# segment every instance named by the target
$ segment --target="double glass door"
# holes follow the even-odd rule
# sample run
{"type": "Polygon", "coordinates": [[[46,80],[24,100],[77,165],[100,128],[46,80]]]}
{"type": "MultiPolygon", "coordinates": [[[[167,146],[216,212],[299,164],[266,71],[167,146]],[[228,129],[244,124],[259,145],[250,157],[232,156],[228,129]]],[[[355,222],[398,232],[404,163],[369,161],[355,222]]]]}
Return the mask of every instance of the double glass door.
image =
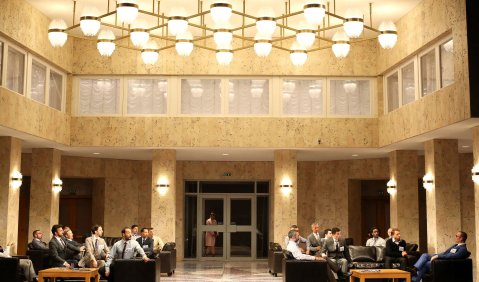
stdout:
{"type": "Polygon", "coordinates": [[[255,259],[256,241],[256,204],[255,197],[246,195],[217,194],[215,195],[210,194],[208,195],[201,195],[199,201],[200,206],[198,210],[197,219],[198,232],[197,241],[197,254],[201,254],[201,258],[206,259],[229,259],[233,260],[250,259],[255,259]],[[210,216],[213,212],[214,217],[210,216]]]}

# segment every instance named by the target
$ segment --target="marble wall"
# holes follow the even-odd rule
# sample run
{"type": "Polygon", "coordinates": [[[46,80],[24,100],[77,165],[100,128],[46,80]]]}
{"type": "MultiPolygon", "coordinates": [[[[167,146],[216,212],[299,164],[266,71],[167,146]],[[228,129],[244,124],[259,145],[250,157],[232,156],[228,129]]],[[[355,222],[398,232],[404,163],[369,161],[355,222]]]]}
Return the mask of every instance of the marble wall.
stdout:
{"type": "Polygon", "coordinates": [[[474,184],[471,177],[471,169],[473,165],[473,154],[469,153],[465,154],[459,154],[459,169],[460,189],[461,225],[461,229],[468,234],[467,246],[469,251],[472,253],[471,257],[474,261],[473,267],[477,269],[476,258],[473,254],[476,254],[476,242],[475,238],[477,233],[476,231],[474,202],[475,192],[474,184]]]}

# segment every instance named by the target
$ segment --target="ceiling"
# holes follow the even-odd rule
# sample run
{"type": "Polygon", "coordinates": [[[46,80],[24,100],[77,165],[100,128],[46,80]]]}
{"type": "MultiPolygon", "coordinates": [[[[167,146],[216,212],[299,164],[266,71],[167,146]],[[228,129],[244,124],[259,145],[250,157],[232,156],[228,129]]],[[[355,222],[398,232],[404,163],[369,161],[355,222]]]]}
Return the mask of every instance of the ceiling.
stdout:
{"type": "MultiPolygon", "coordinates": [[[[344,16],[346,9],[358,9],[363,12],[366,24],[370,23],[369,10],[369,3],[373,2],[373,27],[378,27],[379,23],[384,20],[396,21],[408,12],[421,1],[419,0],[377,0],[373,1],[355,0],[338,0],[336,1],[330,1],[330,11],[334,12],[334,2],[335,4],[336,14],[344,16]]],[[[199,1],[191,0],[163,0],[159,1],[149,0],[138,0],[139,8],[149,12],[153,12],[153,3],[155,3],[154,13],[157,13],[158,6],[158,2],[162,3],[159,11],[167,16],[180,15],[192,15],[198,12],[198,5],[199,1]]],[[[59,18],[64,19],[69,27],[73,22],[73,0],[26,0],[51,19],[59,18]]],[[[279,16],[285,13],[285,0],[245,0],[246,13],[256,17],[261,16],[279,16]]],[[[104,14],[108,11],[114,11],[115,0],[76,0],[75,24],[79,22],[79,18],[86,9],[96,8],[99,14],[104,14]]],[[[203,10],[209,10],[210,5],[215,2],[229,2],[235,11],[243,11],[243,0],[228,0],[224,1],[204,0],[202,4],[203,10]]],[[[288,19],[288,25],[294,27],[298,28],[305,23],[305,19],[303,15],[298,15],[288,19]]],[[[308,0],[291,0],[291,12],[300,11],[308,0]]],[[[238,15],[233,15],[230,28],[239,27],[242,23],[242,18],[238,15]]],[[[140,17],[145,20],[152,26],[157,25],[157,18],[141,14],[140,17]]],[[[113,15],[102,19],[103,22],[107,22],[113,24],[115,20],[115,16],[113,15]]],[[[215,27],[209,15],[205,16],[205,22],[207,26],[215,27]]],[[[245,31],[247,36],[254,36],[255,29],[251,28],[245,31]]],[[[193,34],[198,36],[202,34],[199,29],[192,28],[193,34]]],[[[199,17],[190,20],[190,22],[199,24],[199,17]]],[[[339,24],[336,20],[331,18],[330,25],[339,24]]],[[[246,19],[246,24],[253,23],[253,19],[246,19]]],[[[277,29],[275,36],[279,36],[279,29],[277,29]]],[[[161,34],[160,29],[153,33],[161,34]]]]}
{"type": "MultiPolygon", "coordinates": [[[[423,154],[424,147],[423,143],[428,140],[433,139],[458,139],[458,151],[461,153],[468,153],[472,152],[472,137],[471,128],[479,125],[479,119],[469,119],[469,120],[458,123],[411,138],[402,141],[382,148],[290,148],[298,151],[298,161],[312,161],[343,160],[377,158],[387,157],[388,153],[395,150],[417,150],[420,155],[423,154]]],[[[0,127],[0,136],[12,136],[23,140],[23,153],[30,153],[32,148],[55,148],[62,151],[62,155],[71,156],[136,160],[151,160],[153,147],[72,147],[45,140],[37,137],[4,127],[0,127]]],[[[204,161],[274,161],[274,150],[287,148],[193,148],[175,147],[177,154],[177,160],[204,161]]]]}

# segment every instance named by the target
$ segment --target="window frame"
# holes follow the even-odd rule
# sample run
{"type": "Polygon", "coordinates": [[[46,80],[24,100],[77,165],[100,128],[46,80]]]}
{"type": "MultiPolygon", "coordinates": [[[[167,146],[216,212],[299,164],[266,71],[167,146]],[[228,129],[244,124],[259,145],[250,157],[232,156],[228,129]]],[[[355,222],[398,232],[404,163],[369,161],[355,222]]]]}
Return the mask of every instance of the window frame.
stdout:
{"type": "Polygon", "coordinates": [[[402,73],[403,69],[410,65],[412,62],[414,70],[414,81],[415,89],[414,93],[415,98],[413,102],[419,100],[418,92],[419,88],[418,87],[418,83],[419,78],[418,73],[419,72],[418,68],[418,64],[417,55],[408,60],[398,66],[385,74],[383,78],[383,89],[384,111],[385,113],[389,113],[394,111],[400,108],[405,105],[403,101],[402,89],[403,81],[403,75],[402,73]],[[393,110],[389,110],[388,93],[388,78],[397,72],[398,74],[398,108],[393,110]]]}
{"type": "Polygon", "coordinates": [[[48,88],[48,95],[46,101],[46,106],[47,106],[58,111],[65,112],[66,104],[66,98],[67,78],[67,74],[59,69],[54,67],[50,65],[47,65],[47,70],[48,70],[47,74],[48,88]],[[61,106],[60,110],[50,106],[49,101],[50,103],[50,76],[52,71],[58,74],[62,77],[61,102],[61,106]]]}
{"type": "Polygon", "coordinates": [[[418,73],[419,83],[418,88],[420,97],[422,98],[434,93],[439,90],[441,89],[440,84],[440,74],[439,55],[440,57],[438,45],[437,43],[432,46],[424,50],[417,54],[418,68],[418,73]],[[436,89],[423,95],[422,90],[423,87],[422,82],[422,69],[421,58],[428,54],[429,53],[434,50],[435,58],[435,72],[436,80],[435,85],[436,89]]]}
{"type": "Polygon", "coordinates": [[[73,92],[74,94],[72,98],[72,116],[95,117],[115,117],[126,116],[123,112],[124,89],[123,88],[123,77],[118,75],[110,76],[104,76],[96,75],[98,76],[90,75],[80,76],[75,76],[73,79],[73,92]],[[119,79],[118,87],[119,85],[117,107],[118,112],[114,114],[80,113],[80,83],[82,79],[90,79],[94,80],[101,79],[119,79]]]}
{"type": "MultiPolygon", "coordinates": [[[[442,79],[441,65],[442,65],[441,46],[452,39],[454,45],[454,39],[451,34],[451,36],[448,36],[441,40],[437,43],[438,55],[439,59],[438,57],[439,78],[439,81],[440,89],[453,85],[456,81],[455,77],[456,73],[455,61],[453,60],[453,68],[454,81],[450,84],[446,86],[443,86],[442,79]]],[[[454,47],[453,49],[452,55],[454,59],[454,47]]]]}
{"type": "Polygon", "coordinates": [[[46,63],[42,60],[34,56],[30,56],[28,57],[27,86],[27,93],[26,97],[37,103],[44,105],[49,105],[49,71],[48,64],[46,63]],[[33,61],[36,61],[36,63],[40,64],[45,67],[45,84],[44,88],[45,98],[45,102],[43,103],[39,101],[32,99],[31,94],[31,88],[33,65],[33,61]]]}
{"type": "Polygon", "coordinates": [[[4,71],[4,84],[2,84],[2,86],[10,91],[22,96],[27,97],[27,83],[28,75],[27,77],[28,71],[28,52],[24,50],[16,45],[9,42],[7,42],[3,41],[5,45],[4,46],[4,54],[6,55],[3,59],[4,67],[2,68],[6,71],[4,71]],[[24,66],[23,73],[24,77],[23,82],[23,93],[20,93],[14,90],[13,90],[8,87],[7,78],[7,73],[9,69],[8,62],[9,52],[10,48],[24,55],[24,66]]]}

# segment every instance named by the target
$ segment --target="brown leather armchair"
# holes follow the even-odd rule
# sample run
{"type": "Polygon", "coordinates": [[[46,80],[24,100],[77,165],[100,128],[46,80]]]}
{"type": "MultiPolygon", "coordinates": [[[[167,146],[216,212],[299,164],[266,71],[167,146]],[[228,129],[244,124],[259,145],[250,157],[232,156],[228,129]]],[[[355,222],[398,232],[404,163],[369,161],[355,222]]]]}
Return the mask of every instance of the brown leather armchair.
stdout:
{"type": "Polygon", "coordinates": [[[158,257],[161,262],[161,273],[167,273],[168,276],[172,276],[175,271],[176,267],[176,248],[175,250],[176,244],[173,242],[167,242],[165,244],[160,252],[157,257],[158,257]]]}
{"type": "Polygon", "coordinates": [[[328,274],[327,261],[316,261],[300,260],[296,260],[289,251],[284,251],[284,259],[282,263],[283,267],[283,281],[288,282],[329,282],[328,274]]]}
{"type": "Polygon", "coordinates": [[[140,259],[116,259],[114,263],[113,280],[115,282],[130,282],[134,281],[151,282],[159,282],[161,274],[161,264],[159,260],[152,260],[145,262],[140,259]]]}
{"type": "Polygon", "coordinates": [[[277,277],[277,273],[282,273],[283,267],[282,260],[283,262],[283,252],[281,247],[280,244],[276,243],[270,242],[268,256],[268,265],[269,271],[273,276],[277,277]]]}

